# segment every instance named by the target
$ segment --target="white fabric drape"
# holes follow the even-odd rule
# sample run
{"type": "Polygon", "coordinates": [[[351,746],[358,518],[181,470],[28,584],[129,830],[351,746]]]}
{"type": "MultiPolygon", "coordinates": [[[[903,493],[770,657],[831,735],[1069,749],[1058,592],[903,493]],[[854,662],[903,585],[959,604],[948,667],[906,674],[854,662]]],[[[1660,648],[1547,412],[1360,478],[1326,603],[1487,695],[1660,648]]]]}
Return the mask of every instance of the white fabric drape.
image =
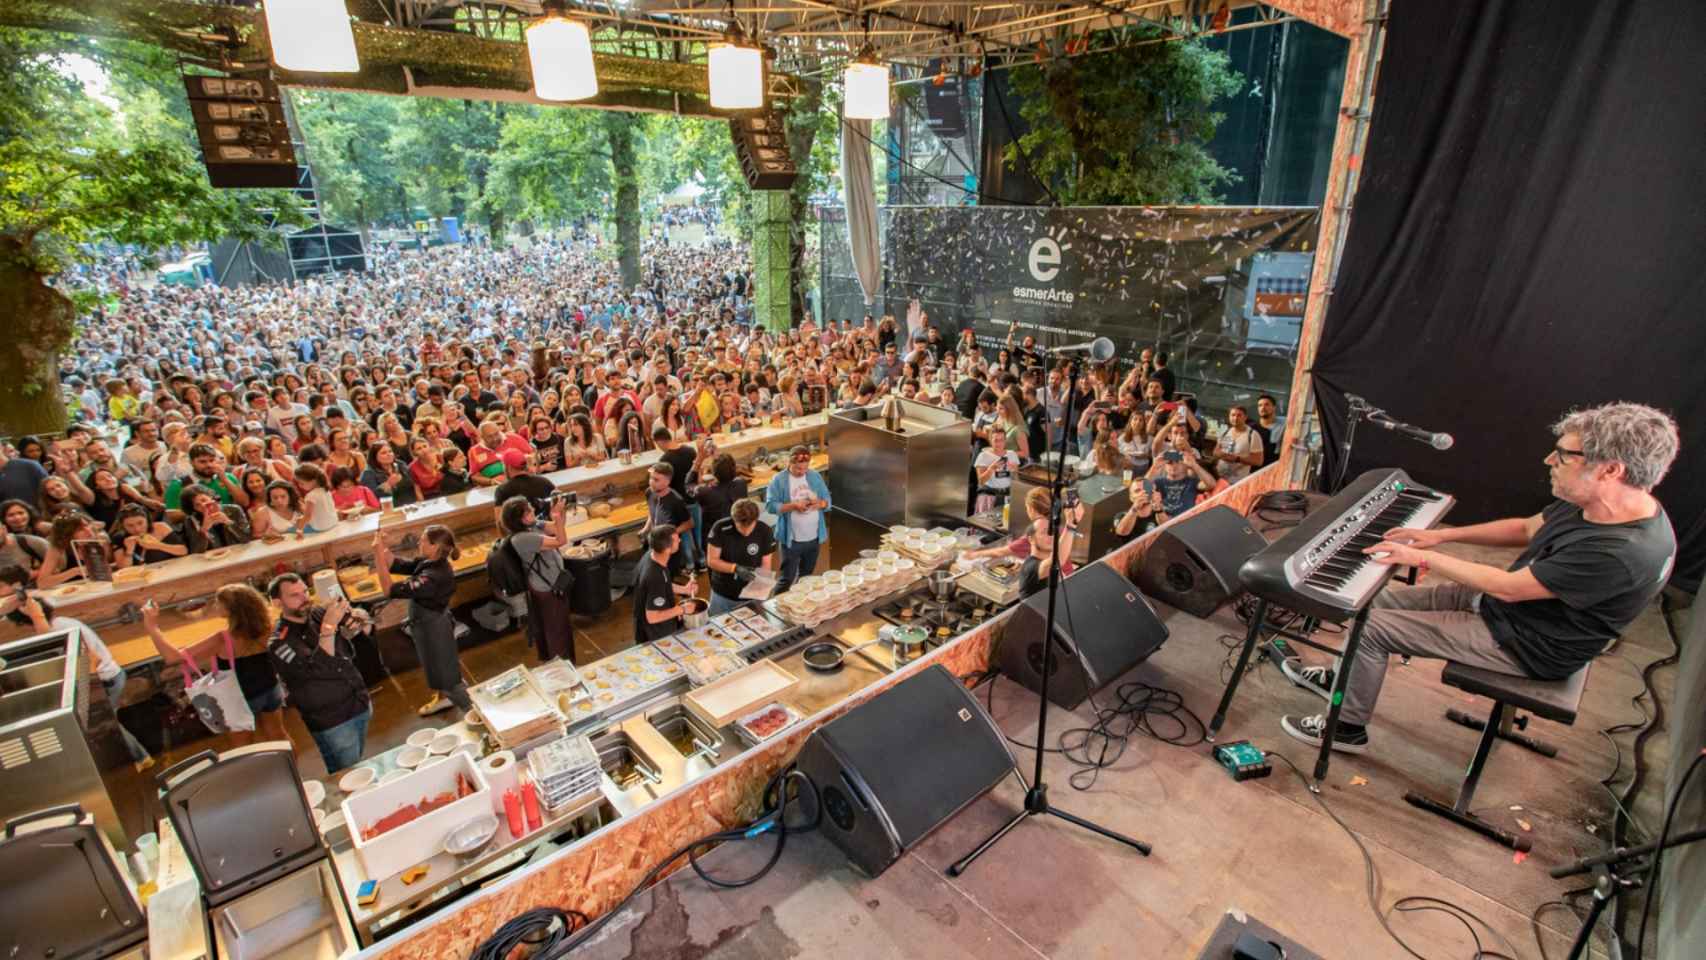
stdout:
{"type": "Polygon", "coordinates": [[[881,265],[872,159],[870,151],[872,120],[851,120],[843,118],[841,136],[842,189],[851,257],[867,306],[873,303],[880,287],[881,265]]]}

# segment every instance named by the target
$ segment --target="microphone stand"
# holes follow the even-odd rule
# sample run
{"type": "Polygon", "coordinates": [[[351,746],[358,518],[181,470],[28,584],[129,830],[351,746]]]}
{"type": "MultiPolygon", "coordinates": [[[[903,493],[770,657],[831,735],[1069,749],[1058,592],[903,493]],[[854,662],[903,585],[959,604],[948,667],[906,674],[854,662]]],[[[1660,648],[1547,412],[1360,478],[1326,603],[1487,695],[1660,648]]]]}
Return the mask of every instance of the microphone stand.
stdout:
{"type": "MultiPolygon", "coordinates": [[[[1588,870],[1596,880],[1592,888],[1593,902],[1567,955],[1567,960],[1577,960],[1586,956],[1593,932],[1614,894],[1622,890],[1641,886],[1642,879],[1639,875],[1626,877],[1619,872],[1631,866],[1644,871],[1645,865],[1639,862],[1649,855],[1661,852],[1661,843],[1653,842],[1632,848],[1616,848],[1606,853],[1584,859],[1571,866],[1552,870],[1550,875],[1557,878],[1588,870]]],[[[1667,850],[1706,839],[1706,829],[1697,829],[1663,841],[1662,849],[1667,850]]]]}
{"type": "Polygon", "coordinates": [[[1079,366],[1076,356],[1068,356],[1067,390],[1062,434],[1050,486],[1052,503],[1050,508],[1052,560],[1048,584],[1047,616],[1044,629],[1034,774],[1025,796],[1023,808],[967,855],[948,867],[946,875],[957,876],[1019,824],[1034,816],[1047,814],[1128,846],[1145,856],[1150,854],[1151,846],[1054,807],[1048,800],[1044,769],[1049,687],[1054,659],[1054,631],[1056,603],[1062,576],[1062,557],[1060,551],[1060,533],[1063,523],[1064,464],[1066,459],[1067,425],[1071,425],[1079,366]]]}

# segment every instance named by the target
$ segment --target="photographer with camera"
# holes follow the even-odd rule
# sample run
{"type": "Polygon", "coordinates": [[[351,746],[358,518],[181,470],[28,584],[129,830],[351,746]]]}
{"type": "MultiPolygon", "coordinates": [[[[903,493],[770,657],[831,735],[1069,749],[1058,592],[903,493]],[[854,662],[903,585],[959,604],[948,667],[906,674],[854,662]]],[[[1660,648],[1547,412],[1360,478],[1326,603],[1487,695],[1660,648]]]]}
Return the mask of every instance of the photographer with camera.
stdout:
{"type": "Polygon", "coordinates": [[[373,713],[366,684],[354,660],[353,638],[371,625],[365,614],[355,611],[342,595],[324,609],[314,604],[302,576],[287,572],[272,579],[267,594],[278,604],[280,616],[268,645],[275,673],[284,684],[289,704],[297,710],[318,748],[329,775],[360,762],[364,754],[366,732],[373,713]]]}

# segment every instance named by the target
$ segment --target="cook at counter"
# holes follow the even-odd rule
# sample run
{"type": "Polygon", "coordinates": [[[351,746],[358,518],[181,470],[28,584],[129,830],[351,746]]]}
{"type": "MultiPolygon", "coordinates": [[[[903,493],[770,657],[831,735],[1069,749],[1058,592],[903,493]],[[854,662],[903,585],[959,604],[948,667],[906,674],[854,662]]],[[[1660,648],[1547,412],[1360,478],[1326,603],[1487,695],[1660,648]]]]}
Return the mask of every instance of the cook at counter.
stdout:
{"type": "Polygon", "coordinates": [[[760,508],[756,500],[748,498],[735,501],[728,516],[714,522],[707,537],[707,550],[711,591],[709,615],[714,616],[727,612],[740,605],[740,593],[760,569],[768,573],[772,568],[776,539],[768,525],[759,522],[760,508]]]}
{"type": "Polygon", "coordinates": [[[686,612],[681,598],[694,596],[697,587],[691,579],[685,585],[674,583],[669,574],[670,560],[680,547],[680,533],[675,526],[654,526],[647,534],[648,554],[639,563],[633,601],[636,644],[647,643],[670,635],[681,629],[681,619],[686,612]]]}
{"type": "Polygon", "coordinates": [[[325,609],[316,606],[302,577],[292,572],[276,576],[269,586],[269,595],[278,603],[281,615],[268,646],[276,673],[285,685],[290,705],[296,708],[318,747],[328,773],[334,773],[361,761],[365,748],[365,737],[372,710],[364,679],[354,661],[354,646],[343,633],[349,629],[344,622],[353,615],[349,603],[341,597],[325,609]]]}

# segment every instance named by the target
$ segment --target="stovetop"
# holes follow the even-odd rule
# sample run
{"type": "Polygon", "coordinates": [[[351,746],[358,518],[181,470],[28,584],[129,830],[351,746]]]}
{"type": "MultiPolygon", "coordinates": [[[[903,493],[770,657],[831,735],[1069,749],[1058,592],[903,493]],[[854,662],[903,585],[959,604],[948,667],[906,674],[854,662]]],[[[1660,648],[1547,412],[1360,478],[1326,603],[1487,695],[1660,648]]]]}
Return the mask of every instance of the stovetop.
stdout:
{"type": "Polygon", "coordinates": [[[924,627],[932,634],[926,646],[932,647],[994,616],[1000,610],[994,603],[982,597],[962,592],[957,593],[946,602],[935,600],[927,587],[875,606],[872,613],[887,622],[899,625],[924,627]]]}

